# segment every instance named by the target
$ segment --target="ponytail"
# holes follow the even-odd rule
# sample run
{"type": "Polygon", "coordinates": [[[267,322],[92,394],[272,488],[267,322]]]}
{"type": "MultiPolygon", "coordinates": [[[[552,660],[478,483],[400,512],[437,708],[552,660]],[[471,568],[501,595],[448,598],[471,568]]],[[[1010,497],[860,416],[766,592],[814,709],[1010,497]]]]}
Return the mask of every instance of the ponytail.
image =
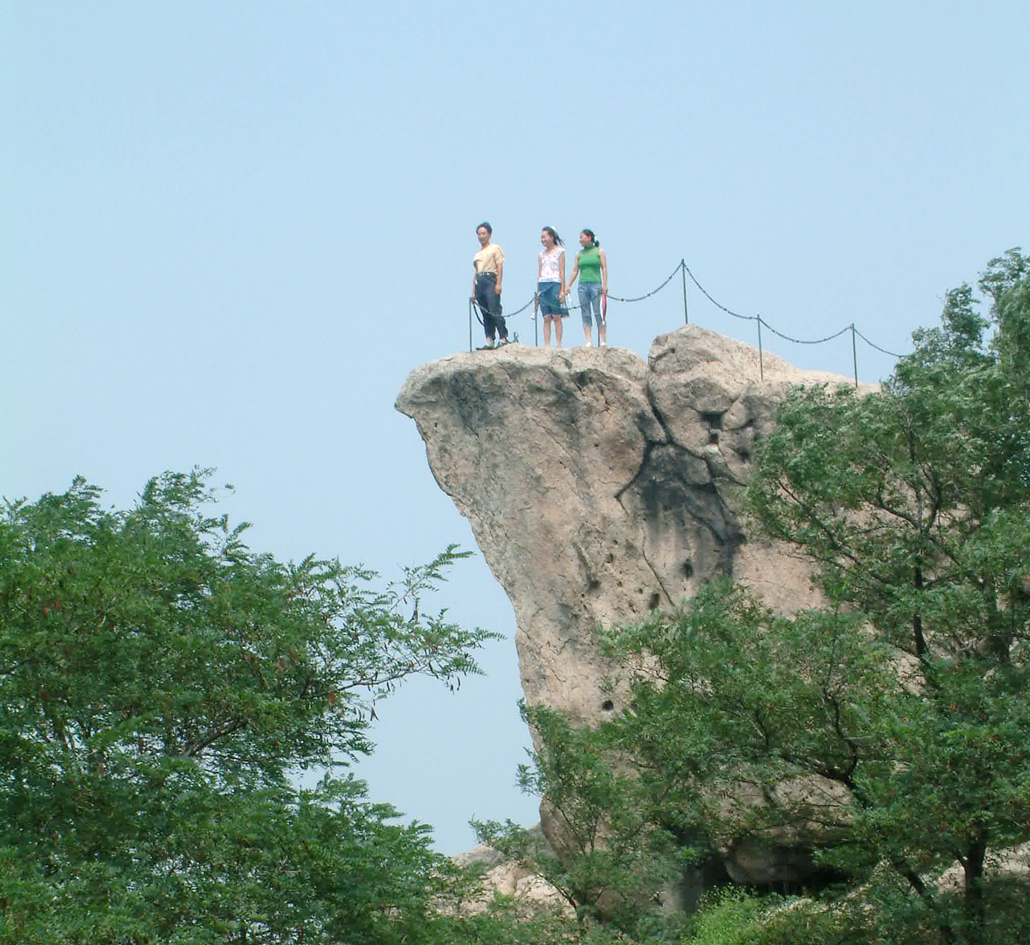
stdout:
{"type": "Polygon", "coordinates": [[[589,236],[592,246],[600,248],[600,244],[595,235],[593,231],[589,229],[584,229],[580,232],[589,236]]]}

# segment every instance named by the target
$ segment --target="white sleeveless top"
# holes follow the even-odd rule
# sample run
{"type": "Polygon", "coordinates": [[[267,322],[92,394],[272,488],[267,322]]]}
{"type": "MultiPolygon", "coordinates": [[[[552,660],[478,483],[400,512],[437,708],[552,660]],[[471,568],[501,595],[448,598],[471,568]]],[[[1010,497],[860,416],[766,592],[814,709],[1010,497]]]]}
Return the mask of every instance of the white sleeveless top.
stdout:
{"type": "Polygon", "coordinates": [[[539,282],[550,282],[561,283],[560,268],[560,261],[565,251],[562,246],[555,246],[550,252],[542,251],[537,255],[540,263],[540,269],[539,282]]]}

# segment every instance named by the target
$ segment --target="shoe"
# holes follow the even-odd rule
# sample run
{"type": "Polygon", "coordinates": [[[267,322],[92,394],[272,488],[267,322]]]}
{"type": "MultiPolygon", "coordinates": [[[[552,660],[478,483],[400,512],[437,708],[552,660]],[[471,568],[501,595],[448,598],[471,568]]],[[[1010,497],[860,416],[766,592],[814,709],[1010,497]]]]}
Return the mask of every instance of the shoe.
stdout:
{"type": "Polygon", "coordinates": [[[606,341],[603,341],[599,342],[599,347],[607,347],[607,345],[606,341]]]}
{"type": "Polygon", "coordinates": [[[497,345],[498,348],[512,343],[509,338],[505,337],[505,338],[500,339],[497,345]]]}
{"type": "Polygon", "coordinates": [[[488,339],[484,345],[477,347],[476,351],[477,350],[481,351],[486,350],[492,350],[496,347],[493,340],[488,339]]]}
{"type": "Polygon", "coordinates": [[[593,345],[591,341],[586,341],[584,346],[589,347],[593,347],[593,345]]]}

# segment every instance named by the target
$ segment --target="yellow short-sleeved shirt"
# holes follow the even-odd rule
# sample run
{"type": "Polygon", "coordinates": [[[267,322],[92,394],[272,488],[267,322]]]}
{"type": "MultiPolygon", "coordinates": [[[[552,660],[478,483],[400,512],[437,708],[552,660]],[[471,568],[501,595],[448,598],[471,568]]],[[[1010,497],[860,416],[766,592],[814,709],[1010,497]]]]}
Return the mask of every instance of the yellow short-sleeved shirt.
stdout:
{"type": "Polygon", "coordinates": [[[474,264],[476,273],[497,272],[504,260],[504,255],[502,250],[497,244],[489,243],[474,254],[474,264]]]}

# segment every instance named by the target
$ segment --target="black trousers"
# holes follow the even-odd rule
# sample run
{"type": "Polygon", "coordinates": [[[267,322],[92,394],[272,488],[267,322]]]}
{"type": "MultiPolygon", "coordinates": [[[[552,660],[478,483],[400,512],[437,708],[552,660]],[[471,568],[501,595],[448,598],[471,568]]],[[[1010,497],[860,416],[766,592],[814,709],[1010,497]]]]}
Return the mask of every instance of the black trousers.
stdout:
{"type": "Polygon", "coordinates": [[[496,291],[496,273],[490,272],[477,274],[475,284],[475,300],[481,313],[486,339],[493,339],[496,331],[500,338],[505,339],[508,335],[502,311],[501,300],[496,291]]]}

